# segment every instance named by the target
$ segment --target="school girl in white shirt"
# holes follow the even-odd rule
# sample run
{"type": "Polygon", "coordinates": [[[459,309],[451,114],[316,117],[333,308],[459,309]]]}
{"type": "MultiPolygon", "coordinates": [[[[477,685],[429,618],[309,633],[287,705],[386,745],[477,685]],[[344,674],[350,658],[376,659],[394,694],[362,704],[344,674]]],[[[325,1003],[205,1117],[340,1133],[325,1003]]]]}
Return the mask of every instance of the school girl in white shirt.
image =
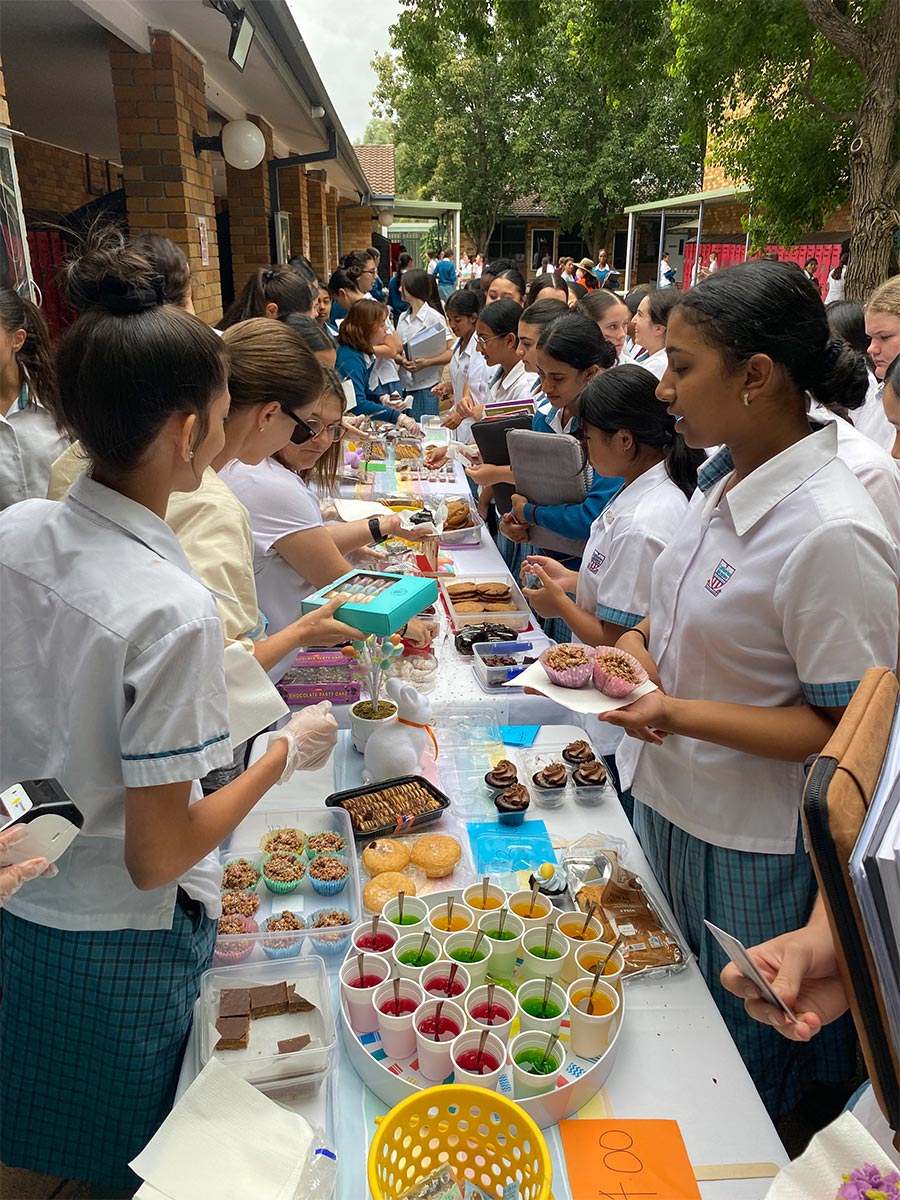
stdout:
{"type": "Polygon", "coordinates": [[[867,366],[868,388],[863,405],[853,411],[851,419],[855,428],[889,452],[894,445],[894,431],[887,418],[882,403],[882,387],[872,368],[872,361],[869,356],[870,336],[866,329],[866,314],[862,305],[852,301],[841,300],[825,304],[831,334],[862,356],[867,366]]]}
{"type": "Polygon", "coordinates": [[[409,414],[416,421],[424,415],[438,415],[439,403],[431,391],[440,380],[442,367],[451,360],[449,333],[436,285],[426,272],[413,268],[402,275],[400,287],[402,298],[409,306],[409,310],[401,314],[397,324],[397,334],[402,347],[407,347],[410,339],[430,329],[442,331],[445,335],[446,350],[409,359],[403,349],[399,355],[400,381],[406,393],[412,396],[413,404],[409,414]]]}
{"type": "Polygon", "coordinates": [[[634,341],[647,352],[639,358],[639,364],[660,379],[665,372],[667,363],[666,348],[666,330],[670,313],[681,298],[680,293],[671,287],[648,292],[641,300],[634,317],[634,341]]]}
{"type": "Polygon", "coordinates": [[[35,305],[8,287],[0,290],[0,510],[21,500],[45,497],[52,462],[69,444],[54,415],[56,385],[53,348],[46,322],[35,305]]]}
{"type": "Polygon", "coordinates": [[[642,661],[662,689],[600,719],[631,734],[616,754],[623,785],[634,792],[634,826],[757,1087],[773,1116],[793,1106],[800,1086],[853,1073],[854,1049],[837,1026],[817,1040],[812,1058],[790,1054],[775,1032],[753,1024],[718,982],[724,956],[703,925],[704,917],[753,946],[805,923],[817,888],[797,824],[804,761],[823,747],[868,666],[896,666],[900,556],[866,490],[838,457],[835,425],[811,433],[806,411],[806,392],[824,402],[859,399],[867,387],[864,364],[830,335],[819,291],[790,264],[762,260],[740,264],[703,280],[682,299],[667,325],[668,368],[657,390],[689,446],[723,445],[701,471],[689,510],[652,571],[650,614],[617,643],[642,661]]]}
{"type": "Polygon", "coordinates": [[[625,354],[625,348],[631,314],[626,304],[614,292],[603,290],[596,290],[589,293],[579,301],[577,308],[591,319],[595,321],[604,337],[614,348],[618,362],[630,361],[625,354]]]}
{"type": "Polygon", "coordinates": [[[59,413],[90,455],[90,472],[77,480],[65,502],[27,500],[0,515],[0,598],[5,616],[0,654],[0,789],[26,778],[57,778],[85,817],[82,832],[58,862],[58,875],[34,880],[0,912],[0,1101],[8,1115],[0,1131],[0,1157],[5,1165],[86,1181],[98,1189],[132,1194],[139,1182],[127,1167],[171,1109],[200,979],[212,956],[220,907],[215,850],[273,784],[288,777],[297,765],[324,763],[337,737],[334,719],[320,712],[286,727],[242,778],[212,797],[198,799],[196,780],[231,759],[221,628],[213,598],[194,574],[164,515],[172,492],[193,490],[224,445],[229,399],[224,344],[205,324],[173,305],[162,304],[163,290],[147,259],[120,243],[68,261],[69,290],[82,314],[61,343],[59,358],[59,413]]]}
{"type": "Polygon", "coordinates": [[[473,415],[488,398],[490,382],[490,372],[484,356],[477,351],[476,338],[476,325],[482,302],[479,293],[471,289],[455,291],[448,299],[445,306],[449,328],[456,339],[449,365],[450,382],[437,384],[431,391],[440,401],[452,397],[454,407],[443,415],[442,424],[454,432],[454,439],[466,443],[470,441],[473,415]]]}
{"type": "MultiPolygon", "coordinates": [[[[654,564],[682,521],[697,482],[697,471],[706,456],[685,446],[672,418],[656,398],[656,378],[637,365],[626,365],[593,377],[582,392],[578,405],[579,426],[589,460],[597,476],[622,479],[622,485],[594,520],[578,571],[570,570],[552,556],[528,555],[521,569],[537,576],[542,586],[523,590],[532,608],[543,618],[562,618],[578,640],[592,646],[614,645],[619,637],[646,617],[650,608],[650,580],[654,564]]],[[[603,754],[613,754],[622,738],[622,730],[602,728],[591,735],[603,754]]]]}

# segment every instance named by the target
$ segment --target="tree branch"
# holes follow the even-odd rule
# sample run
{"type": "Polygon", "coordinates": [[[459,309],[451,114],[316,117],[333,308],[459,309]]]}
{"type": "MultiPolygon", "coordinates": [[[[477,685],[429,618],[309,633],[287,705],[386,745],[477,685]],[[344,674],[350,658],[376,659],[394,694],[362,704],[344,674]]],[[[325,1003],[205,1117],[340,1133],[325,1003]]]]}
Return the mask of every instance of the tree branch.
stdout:
{"type": "Polygon", "coordinates": [[[841,12],[832,0],[802,0],[813,26],[836,47],[864,67],[871,52],[875,49],[868,34],[841,12]]]}
{"type": "Polygon", "coordinates": [[[802,88],[803,96],[817,109],[834,121],[840,123],[857,122],[859,118],[859,112],[841,113],[815,94],[812,89],[812,81],[815,65],[815,55],[810,54],[806,76],[802,88]]]}

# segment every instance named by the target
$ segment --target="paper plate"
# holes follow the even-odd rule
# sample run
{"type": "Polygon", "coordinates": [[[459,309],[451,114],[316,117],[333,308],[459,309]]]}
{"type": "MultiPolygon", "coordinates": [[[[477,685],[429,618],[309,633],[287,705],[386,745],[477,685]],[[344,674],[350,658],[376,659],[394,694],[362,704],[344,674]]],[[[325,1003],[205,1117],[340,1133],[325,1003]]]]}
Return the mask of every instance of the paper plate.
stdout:
{"type": "MultiPolygon", "coordinates": [[[[596,715],[617,710],[648,694],[657,689],[656,685],[649,680],[636,688],[629,696],[621,699],[611,699],[598,691],[589,683],[580,688],[566,688],[551,683],[540,663],[536,662],[532,664],[511,682],[516,688],[530,688],[571,711],[596,715]]],[[[509,683],[501,686],[509,687],[509,683]]]]}

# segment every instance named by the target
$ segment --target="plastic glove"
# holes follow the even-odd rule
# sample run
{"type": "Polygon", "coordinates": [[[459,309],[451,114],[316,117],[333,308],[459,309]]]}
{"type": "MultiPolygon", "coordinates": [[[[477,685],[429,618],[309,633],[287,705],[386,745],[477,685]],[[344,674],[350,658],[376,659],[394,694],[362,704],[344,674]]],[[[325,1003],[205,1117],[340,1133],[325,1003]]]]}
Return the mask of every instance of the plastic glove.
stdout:
{"type": "MultiPolygon", "coordinates": [[[[49,878],[57,874],[57,869],[44,858],[35,858],[16,864],[0,867],[0,907],[6,904],[11,897],[27,882],[46,874],[49,878]]],[[[4,833],[0,833],[0,862],[2,862],[7,851],[27,837],[27,830],[21,826],[17,826],[4,833]]]]}
{"type": "Polygon", "coordinates": [[[270,735],[269,745],[282,738],[288,742],[287,763],[278,783],[282,784],[288,781],[296,770],[315,770],[323,766],[329,759],[337,741],[338,725],[331,713],[332,705],[330,701],[324,701],[295,713],[286,726],[270,735]]]}

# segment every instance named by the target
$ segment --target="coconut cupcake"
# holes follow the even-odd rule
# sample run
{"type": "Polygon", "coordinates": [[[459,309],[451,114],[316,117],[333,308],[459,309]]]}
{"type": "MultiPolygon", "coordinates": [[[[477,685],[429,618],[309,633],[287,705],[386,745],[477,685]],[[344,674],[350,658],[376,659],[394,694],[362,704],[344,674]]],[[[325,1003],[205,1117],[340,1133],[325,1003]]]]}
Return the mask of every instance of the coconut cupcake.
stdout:
{"type": "Polygon", "coordinates": [[[599,647],[594,652],[593,673],[593,685],[598,691],[612,699],[623,699],[648,680],[648,674],[639,661],[630,654],[616,647],[599,647]]]}
{"type": "Polygon", "coordinates": [[[278,894],[288,894],[296,890],[305,873],[305,864],[298,853],[277,852],[267,856],[263,869],[263,877],[266,887],[272,892],[278,894]]]}
{"type": "Polygon", "coordinates": [[[590,651],[584,646],[576,644],[563,644],[544,651],[540,656],[539,661],[543,667],[551,683],[568,688],[580,688],[591,678],[592,662],[590,651]]]}
{"type": "Polygon", "coordinates": [[[239,938],[234,935],[259,933],[259,928],[256,922],[250,918],[239,914],[219,917],[218,932],[214,955],[214,964],[219,965],[235,965],[247,959],[253,951],[254,943],[252,938],[239,938]]]}

